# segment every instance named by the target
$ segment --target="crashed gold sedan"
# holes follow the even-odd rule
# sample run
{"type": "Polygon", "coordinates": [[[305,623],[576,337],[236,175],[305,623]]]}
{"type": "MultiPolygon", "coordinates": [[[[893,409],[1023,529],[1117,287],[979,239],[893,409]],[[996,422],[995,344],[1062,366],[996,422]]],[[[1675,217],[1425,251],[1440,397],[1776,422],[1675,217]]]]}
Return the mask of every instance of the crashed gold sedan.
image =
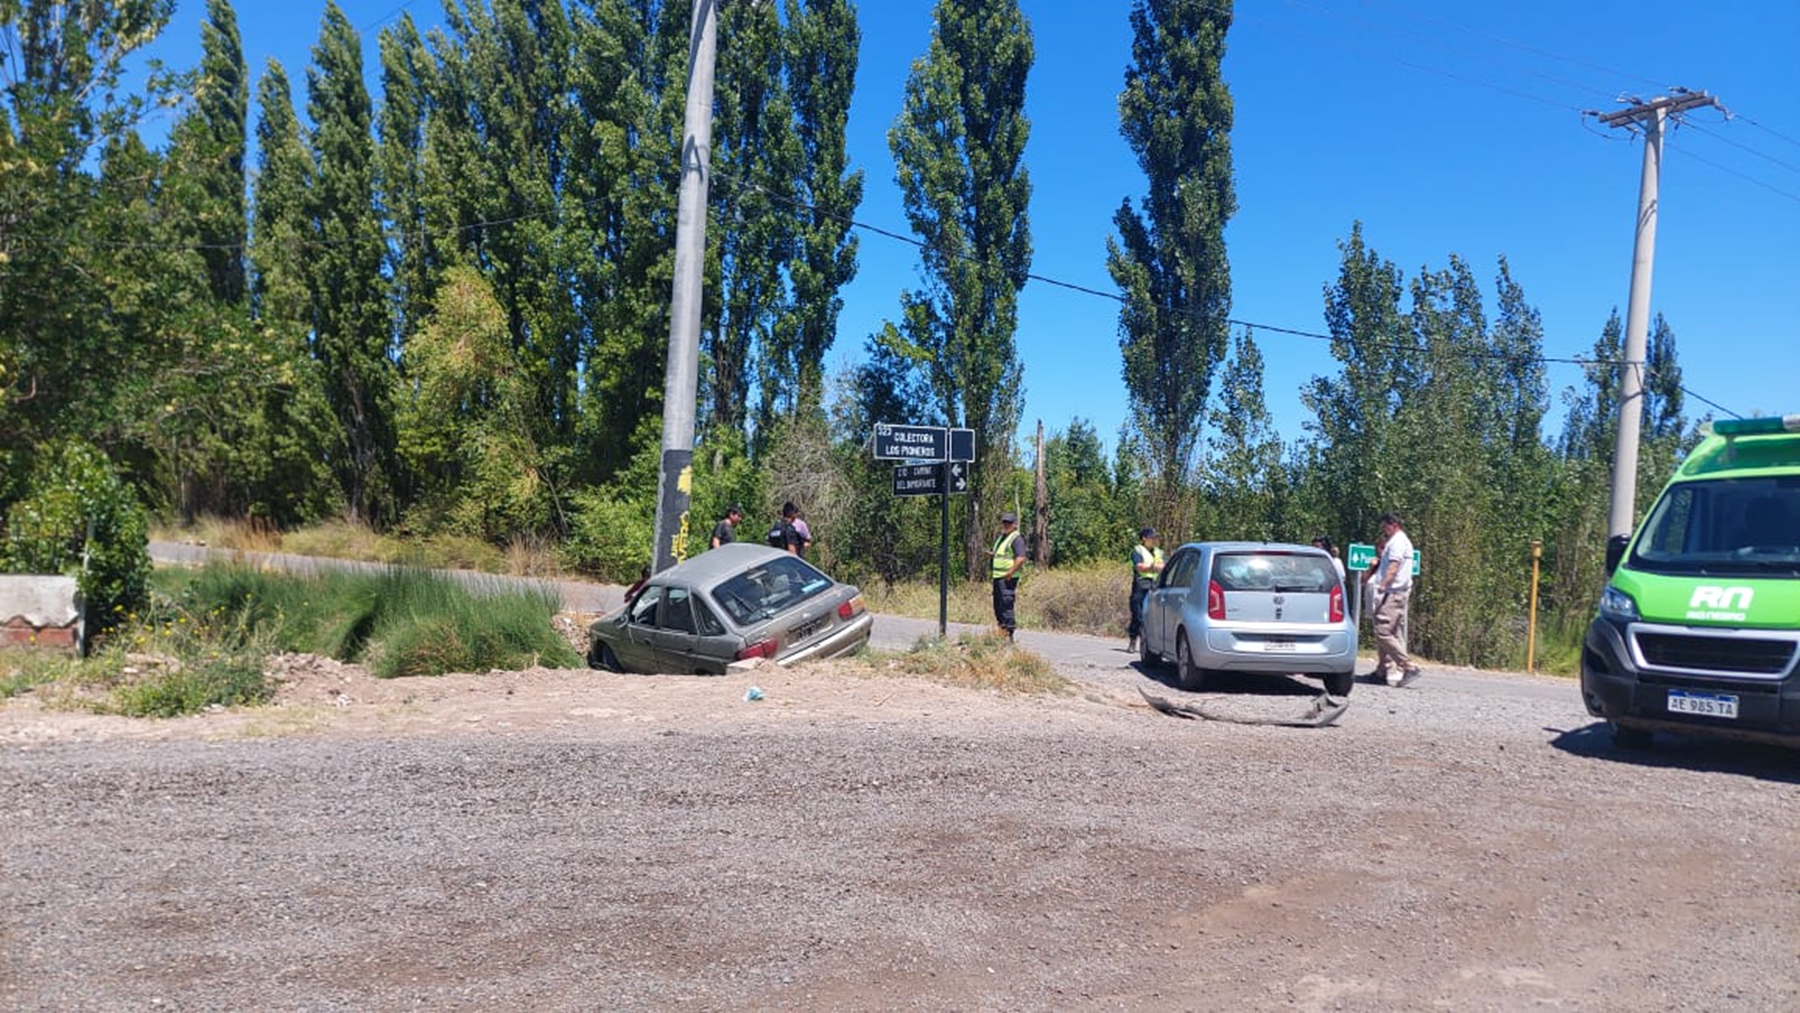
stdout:
{"type": "Polygon", "coordinates": [[[763,658],[782,664],[847,655],[862,649],[870,637],[873,620],[857,587],[836,581],[801,558],[768,546],[736,542],[712,549],[652,577],[624,607],[590,626],[589,666],[619,672],[722,675],[733,661],[763,658]]]}

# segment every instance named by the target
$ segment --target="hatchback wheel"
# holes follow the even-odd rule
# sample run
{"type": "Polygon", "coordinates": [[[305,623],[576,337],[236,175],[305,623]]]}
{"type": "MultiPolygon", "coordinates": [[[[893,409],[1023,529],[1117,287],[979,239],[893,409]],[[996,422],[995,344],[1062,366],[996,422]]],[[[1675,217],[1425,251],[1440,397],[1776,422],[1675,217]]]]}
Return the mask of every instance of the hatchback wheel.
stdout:
{"type": "Polygon", "coordinates": [[[602,643],[596,643],[591,647],[588,657],[588,667],[616,673],[622,672],[622,667],[616,655],[609,646],[602,643]]]}
{"type": "Polygon", "coordinates": [[[1352,692],[1355,681],[1355,674],[1352,670],[1341,673],[1331,673],[1324,676],[1323,681],[1324,687],[1327,693],[1336,697],[1347,697],[1352,692]]]}
{"type": "Polygon", "coordinates": [[[1143,668],[1148,669],[1159,667],[1163,661],[1161,655],[1151,649],[1148,644],[1147,636],[1140,637],[1140,660],[1143,668]]]}
{"type": "Polygon", "coordinates": [[[1197,692],[1203,689],[1206,680],[1207,672],[1195,664],[1185,631],[1178,634],[1176,663],[1178,680],[1181,689],[1190,692],[1197,692]]]}

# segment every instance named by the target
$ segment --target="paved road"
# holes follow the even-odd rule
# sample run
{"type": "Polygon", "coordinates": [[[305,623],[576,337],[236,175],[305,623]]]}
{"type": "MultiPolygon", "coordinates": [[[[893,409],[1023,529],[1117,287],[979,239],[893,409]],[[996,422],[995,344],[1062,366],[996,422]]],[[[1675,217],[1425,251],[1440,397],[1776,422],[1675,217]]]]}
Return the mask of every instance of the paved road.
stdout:
{"type": "MultiPolygon", "coordinates": [[[[1024,629],[1018,635],[1020,643],[1050,660],[1067,676],[1124,689],[1167,687],[1171,678],[1169,671],[1145,671],[1119,639],[1024,629]]],[[[1578,700],[1578,691],[1572,680],[1464,668],[1427,667],[1426,684],[1471,695],[1545,701],[1559,705],[1578,700]]],[[[212,559],[229,559],[288,572],[311,574],[332,569],[370,571],[386,570],[385,564],[330,559],[282,553],[261,553],[157,541],[149,543],[152,559],[158,563],[197,564],[212,559]]],[[[475,586],[525,584],[554,588],[569,611],[600,613],[616,610],[623,602],[623,587],[582,581],[518,578],[468,571],[444,571],[475,586]]],[[[937,621],[877,612],[872,644],[879,649],[902,650],[937,633],[937,621]]],[[[1266,680],[1245,680],[1241,683],[1224,682],[1221,689],[1280,690],[1280,684],[1271,687],[1266,680]]],[[[954,623],[948,627],[952,636],[983,631],[985,627],[954,623]]],[[[1296,693],[1304,687],[1316,692],[1317,682],[1296,680],[1289,688],[1296,693]]],[[[1382,687],[1363,687],[1364,691],[1376,694],[1394,692],[1382,687]]]]}

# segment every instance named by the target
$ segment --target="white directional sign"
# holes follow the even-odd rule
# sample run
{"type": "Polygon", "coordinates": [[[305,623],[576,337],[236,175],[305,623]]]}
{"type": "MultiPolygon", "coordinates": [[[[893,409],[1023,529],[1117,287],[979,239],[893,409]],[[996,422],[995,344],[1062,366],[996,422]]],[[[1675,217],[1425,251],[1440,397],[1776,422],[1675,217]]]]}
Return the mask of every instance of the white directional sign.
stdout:
{"type": "Polygon", "coordinates": [[[948,470],[948,488],[951,495],[967,493],[968,482],[966,465],[962,462],[953,462],[948,464],[899,465],[895,467],[893,475],[893,494],[899,496],[943,495],[945,491],[946,480],[944,472],[948,470]]]}
{"type": "Polygon", "coordinates": [[[947,430],[943,427],[877,423],[874,434],[874,456],[878,459],[940,462],[946,459],[948,448],[947,430]]]}

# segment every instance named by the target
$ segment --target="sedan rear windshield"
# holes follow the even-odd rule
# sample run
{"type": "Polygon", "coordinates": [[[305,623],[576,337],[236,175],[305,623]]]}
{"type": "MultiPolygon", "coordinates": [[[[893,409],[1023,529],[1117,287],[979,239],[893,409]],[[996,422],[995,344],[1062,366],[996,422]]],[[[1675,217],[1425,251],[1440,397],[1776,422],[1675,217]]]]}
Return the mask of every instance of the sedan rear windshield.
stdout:
{"type": "Polygon", "coordinates": [[[737,626],[748,626],[775,616],[822,592],[833,585],[832,580],[797,557],[789,556],[775,559],[728,578],[713,589],[712,597],[737,626]]]}
{"type": "Polygon", "coordinates": [[[1225,592],[1266,591],[1286,593],[1327,592],[1338,584],[1338,574],[1330,559],[1322,555],[1254,552],[1219,554],[1214,560],[1212,578],[1225,592]]]}

